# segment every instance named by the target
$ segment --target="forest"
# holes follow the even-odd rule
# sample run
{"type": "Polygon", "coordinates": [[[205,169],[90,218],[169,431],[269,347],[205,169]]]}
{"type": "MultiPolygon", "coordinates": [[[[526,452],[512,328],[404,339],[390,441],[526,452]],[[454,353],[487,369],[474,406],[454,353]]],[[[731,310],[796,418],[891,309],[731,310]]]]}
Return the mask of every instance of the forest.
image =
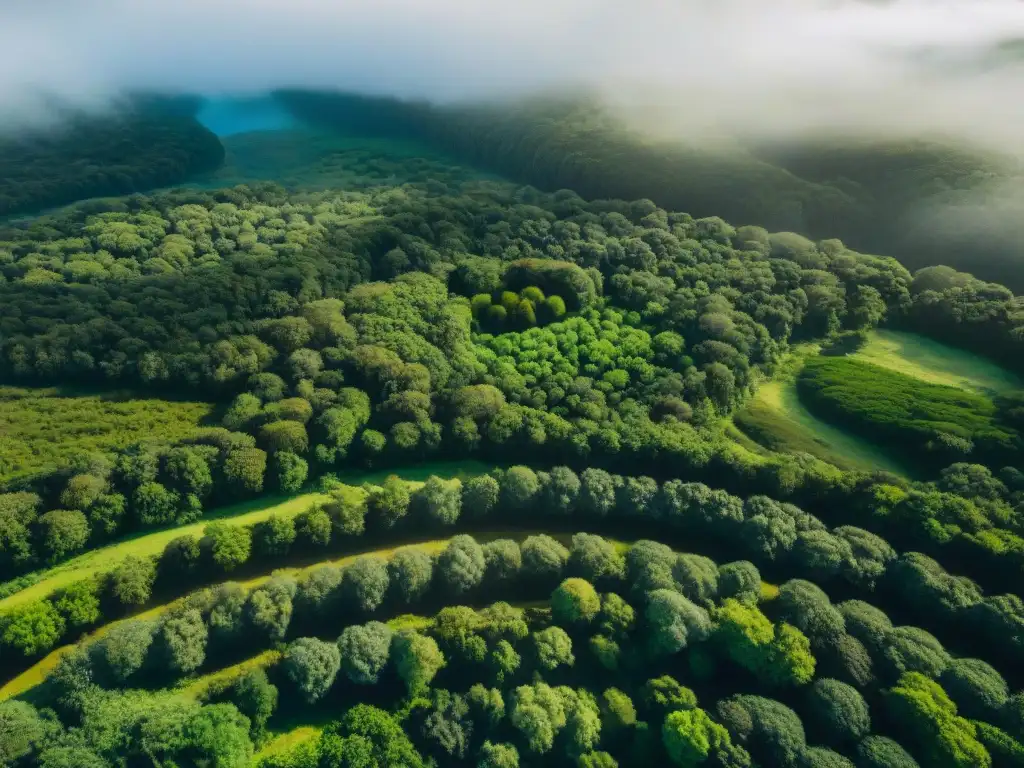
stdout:
{"type": "MultiPolygon", "coordinates": [[[[689,180],[704,202],[648,186],[640,163],[624,188],[544,155],[525,165],[504,154],[525,122],[504,124],[510,144],[494,144],[483,113],[413,153],[407,104],[363,105],[291,93],[285,101],[350,121],[343,137],[301,128],[215,139],[231,175],[256,167],[245,158],[298,141],[310,149],[305,183],[258,177],[223,186],[205,136],[184,139],[196,158],[164,176],[131,176],[131,187],[108,187],[64,157],[89,158],[97,133],[5,157],[65,174],[47,195],[18,203],[27,215],[0,223],[0,755],[3,766],[84,767],[485,768],[678,766],[682,768],[1007,768],[1024,765],[1024,384],[1024,303],[1008,288],[946,265],[876,255],[827,211],[831,192],[794,178],[792,191],[822,218],[771,219],[744,208],[715,166],[689,180]],[[452,137],[463,128],[476,137],[477,155],[452,137]],[[374,138],[360,147],[351,123],[374,138]]],[[[779,168],[761,160],[770,204],[787,200],[779,168]]],[[[164,116],[160,131],[198,123],[187,103],[164,116]]]]}
{"type": "Polygon", "coordinates": [[[182,182],[194,175],[217,168],[224,161],[224,149],[217,137],[194,119],[191,113],[195,108],[187,99],[136,99],[114,114],[75,114],[63,117],[60,123],[35,130],[27,134],[0,135],[0,218],[68,204],[85,198],[124,195],[182,182]]]}
{"type": "Polygon", "coordinates": [[[734,138],[719,146],[657,137],[602,104],[597,94],[539,97],[511,104],[436,106],[427,103],[348,94],[292,90],[278,96],[301,118],[347,131],[415,138],[516,180],[549,191],[569,188],[588,198],[650,199],[665,208],[778,230],[797,231],[817,239],[839,237],[859,250],[896,256],[912,270],[943,263],[1019,289],[1023,289],[1013,216],[1001,218],[991,210],[1024,179],[1024,169],[1016,156],[930,139],[802,136],[789,141],[734,138]]]}

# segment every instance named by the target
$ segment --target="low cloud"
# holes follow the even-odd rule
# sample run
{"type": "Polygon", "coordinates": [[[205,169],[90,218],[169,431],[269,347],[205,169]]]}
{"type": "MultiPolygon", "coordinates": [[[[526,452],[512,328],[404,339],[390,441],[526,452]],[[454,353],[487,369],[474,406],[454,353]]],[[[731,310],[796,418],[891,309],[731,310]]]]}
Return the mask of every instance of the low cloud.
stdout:
{"type": "Polygon", "coordinates": [[[551,90],[597,92],[648,127],[668,135],[711,136],[724,133],[761,138],[792,138],[810,132],[951,136],[1024,154],[1024,65],[996,51],[1024,37],[1024,2],[1012,0],[514,0],[7,0],[0,12],[0,110],[8,123],[36,120],[49,114],[54,103],[100,106],[129,90],[248,94],[286,87],[330,88],[443,102],[518,97],[551,90]]]}

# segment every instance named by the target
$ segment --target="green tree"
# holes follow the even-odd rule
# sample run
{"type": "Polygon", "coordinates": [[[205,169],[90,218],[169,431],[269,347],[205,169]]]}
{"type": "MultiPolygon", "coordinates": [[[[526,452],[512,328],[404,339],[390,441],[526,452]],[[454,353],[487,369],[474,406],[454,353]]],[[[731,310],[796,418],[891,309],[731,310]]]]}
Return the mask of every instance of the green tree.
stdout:
{"type": "Polygon", "coordinates": [[[488,517],[497,506],[501,489],[497,480],[490,475],[480,475],[465,481],[462,485],[462,508],[468,516],[478,519],[488,517]]]}
{"type": "Polygon", "coordinates": [[[258,554],[267,557],[278,557],[287,554],[297,535],[293,519],[278,515],[273,515],[253,527],[252,540],[253,547],[258,554]]]}
{"type": "Polygon", "coordinates": [[[516,673],[521,663],[521,655],[517,652],[509,641],[502,639],[497,642],[487,656],[487,664],[493,675],[495,680],[499,685],[504,683],[516,673]]]}
{"type": "Polygon", "coordinates": [[[379,622],[370,622],[364,625],[353,625],[345,628],[337,641],[341,656],[341,672],[353,683],[364,685],[376,684],[389,659],[392,636],[392,632],[387,625],[379,622]]]}
{"type": "Polygon", "coordinates": [[[429,554],[418,549],[399,549],[390,559],[387,565],[390,589],[403,605],[416,605],[429,590],[433,578],[434,564],[429,554]]]}
{"type": "Polygon", "coordinates": [[[85,548],[90,536],[90,527],[85,514],[77,510],[54,510],[41,515],[38,521],[41,548],[50,564],[54,564],[85,548]]]}
{"type": "Polygon", "coordinates": [[[447,526],[453,525],[458,521],[461,511],[462,498],[459,486],[453,482],[444,480],[432,474],[421,488],[417,490],[412,500],[413,505],[418,516],[428,524],[434,526],[440,525],[447,526]]]}
{"type": "Polygon", "coordinates": [[[613,544],[598,536],[584,533],[573,534],[571,548],[567,566],[569,572],[595,584],[617,584],[625,574],[625,561],[613,544]]]}
{"type": "Polygon", "coordinates": [[[340,666],[340,653],[336,645],[313,638],[304,637],[296,639],[288,646],[282,662],[285,674],[309,704],[315,702],[324,696],[333,684],[340,666]]]}
{"type": "Polygon", "coordinates": [[[143,526],[161,526],[176,522],[182,502],[182,496],[157,482],[148,482],[137,487],[131,497],[134,514],[143,526]]]}
{"type": "Polygon", "coordinates": [[[209,611],[208,624],[212,640],[216,641],[220,646],[229,647],[238,644],[246,627],[244,619],[245,608],[248,598],[248,591],[235,582],[225,582],[214,590],[209,611]]]}
{"type": "Polygon", "coordinates": [[[577,578],[571,578],[565,580],[552,594],[551,599],[552,615],[556,621],[563,624],[590,623],[597,617],[601,607],[601,600],[593,586],[587,581],[577,578]]]}
{"type": "Polygon", "coordinates": [[[433,638],[411,631],[397,633],[393,636],[391,651],[397,673],[406,686],[410,694],[422,692],[446,663],[444,657],[433,638]]]}
{"type": "Polygon", "coordinates": [[[385,711],[365,704],[358,704],[346,712],[340,720],[327,727],[322,734],[317,749],[319,765],[328,768],[389,768],[396,765],[405,768],[424,768],[424,763],[404,731],[401,724],[385,711]]]}
{"type": "Polygon", "coordinates": [[[85,511],[93,504],[106,489],[107,483],[103,478],[88,474],[76,474],[69,479],[60,497],[60,503],[64,508],[85,511]]]}
{"type": "Polygon", "coordinates": [[[265,446],[268,453],[273,456],[280,452],[287,452],[293,454],[305,454],[309,447],[309,440],[305,425],[301,422],[285,420],[268,423],[261,426],[259,435],[260,444],[265,446]]]}
{"type": "Polygon", "coordinates": [[[731,597],[744,602],[755,601],[760,594],[761,577],[758,568],[748,561],[738,561],[723,565],[719,570],[719,595],[722,599],[731,597]]]}
{"type": "Polygon", "coordinates": [[[867,735],[870,730],[871,722],[868,706],[861,694],[851,686],[836,680],[826,679],[818,679],[810,686],[808,694],[808,713],[811,714],[823,741],[840,747],[852,745],[867,735]]]}
{"type": "Polygon", "coordinates": [[[133,619],[117,623],[110,628],[98,642],[91,646],[91,651],[99,662],[102,671],[109,675],[115,683],[122,685],[136,672],[142,668],[154,638],[154,626],[149,622],[133,619]]]}
{"type": "Polygon", "coordinates": [[[563,732],[566,743],[566,751],[569,756],[578,756],[592,751],[600,741],[602,724],[599,706],[591,693],[584,689],[572,689],[559,687],[558,691],[565,703],[566,724],[563,732]]]}
{"type": "Polygon", "coordinates": [[[702,641],[710,635],[711,623],[706,611],[692,603],[679,593],[666,589],[659,589],[649,594],[645,617],[649,633],[647,642],[651,652],[656,655],[669,655],[682,650],[688,643],[702,641]]]}
{"type": "Polygon", "coordinates": [[[643,691],[644,704],[653,720],[660,720],[669,712],[692,709],[697,706],[697,698],[693,691],[683,686],[671,676],[664,675],[649,680],[644,684],[643,691]]]}
{"type": "Polygon", "coordinates": [[[73,582],[58,593],[53,601],[54,606],[70,628],[75,629],[80,629],[97,623],[101,616],[99,593],[100,585],[97,579],[89,578],[73,582]]]}
{"type": "Polygon", "coordinates": [[[245,563],[250,558],[252,543],[252,534],[249,528],[241,526],[233,526],[226,523],[213,523],[205,527],[203,537],[200,542],[201,549],[206,553],[210,561],[220,570],[224,572],[230,572],[245,563]]]}
{"type": "Polygon", "coordinates": [[[997,670],[985,662],[978,659],[954,659],[942,673],[939,679],[940,683],[965,717],[973,719],[996,720],[1009,698],[1009,689],[1006,682],[997,670]]]}
{"type": "Polygon", "coordinates": [[[509,718],[512,726],[520,732],[526,741],[528,747],[533,753],[543,754],[551,750],[556,737],[566,723],[566,717],[564,700],[555,689],[539,681],[531,685],[518,687],[512,692],[509,718]]]}
{"type": "Polygon", "coordinates": [[[603,668],[611,672],[615,672],[619,670],[620,663],[622,654],[622,650],[618,642],[611,638],[604,635],[599,634],[591,637],[589,641],[589,648],[603,668]]]}
{"type": "Polygon", "coordinates": [[[572,666],[575,662],[571,639],[565,631],[558,627],[549,627],[533,634],[534,646],[539,666],[544,670],[551,671],[560,666],[572,666]]]}
{"type": "Polygon", "coordinates": [[[208,637],[208,629],[200,612],[194,609],[189,609],[168,617],[161,625],[157,634],[162,655],[168,669],[179,675],[189,674],[199,668],[205,660],[208,637]]]}
{"type": "Polygon", "coordinates": [[[220,703],[203,706],[197,716],[187,722],[182,740],[188,745],[188,752],[193,752],[195,763],[233,768],[243,768],[251,763],[254,751],[253,745],[249,735],[250,727],[249,719],[240,713],[233,704],[220,703]]]}
{"type": "Polygon", "coordinates": [[[299,542],[308,547],[324,547],[330,543],[332,526],[332,522],[327,512],[320,507],[315,506],[297,515],[295,519],[296,537],[299,542]]]}
{"type": "Polygon", "coordinates": [[[599,617],[599,623],[602,631],[613,638],[623,638],[629,633],[633,626],[635,618],[635,610],[623,598],[613,593],[608,593],[602,596],[601,611],[599,617]]]}
{"type": "Polygon", "coordinates": [[[298,583],[294,602],[296,611],[307,621],[314,621],[331,614],[335,607],[338,597],[338,592],[343,576],[343,569],[332,565],[324,565],[316,568],[306,574],[298,583]]]}
{"type": "Polygon", "coordinates": [[[545,534],[528,536],[520,546],[522,557],[524,576],[537,583],[554,586],[560,581],[568,560],[568,550],[556,540],[545,534]]]}
{"type": "Polygon", "coordinates": [[[512,744],[494,743],[486,740],[481,746],[478,755],[477,768],[519,768],[520,763],[518,750],[512,744]]]}
{"type": "Polygon", "coordinates": [[[186,582],[194,576],[200,562],[201,552],[199,539],[191,535],[183,535],[171,540],[164,548],[159,560],[157,569],[159,578],[162,583],[186,582]]]}
{"type": "Polygon", "coordinates": [[[899,725],[917,745],[930,764],[957,767],[988,768],[992,763],[989,753],[977,738],[977,729],[967,720],[957,715],[956,707],[939,684],[916,672],[908,672],[901,677],[897,685],[888,691],[885,700],[894,723],[899,725]]]}
{"type": "Polygon", "coordinates": [[[194,495],[201,498],[205,497],[210,491],[213,485],[213,479],[209,464],[200,450],[194,447],[180,446],[171,449],[164,458],[164,465],[165,471],[175,489],[181,493],[194,495]]]}
{"type": "Polygon", "coordinates": [[[44,719],[34,707],[26,702],[10,699],[0,703],[0,762],[5,765],[19,765],[18,761],[28,756],[44,745],[56,729],[53,724],[44,719]]]}
{"type": "Polygon", "coordinates": [[[38,600],[20,605],[4,616],[1,636],[4,646],[15,649],[26,656],[34,656],[55,646],[63,635],[66,625],[62,616],[49,600],[38,600]]]}
{"type": "Polygon", "coordinates": [[[507,585],[514,582],[519,576],[522,568],[522,556],[519,544],[511,539],[497,539],[483,544],[483,552],[486,566],[485,581],[488,585],[507,585]]]}
{"type": "Polygon", "coordinates": [[[486,563],[482,547],[470,536],[464,534],[453,537],[437,559],[435,574],[441,586],[449,595],[460,596],[472,591],[482,583],[486,570],[486,563]]]}
{"type": "Polygon", "coordinates": [[[287,633],[293,610],[293,599],[297,591],[297,583],[289,577],[277,575],[273,577],[265,584],[251,591],[245,608],[248,625],[258,634],[266,637],[273,642],[281,641],[287,633]]]}
{"type": "Polygon", "coordinates": [[[632,701],[628,695],[617,688],[608,688],[602,693],[601,706],[602,718],[605,728],[609,731],[614,732],[633,727],[637,721],[637,713],[632,701]]]}
{"type": "Polygon", "coordinates": [[[108,582],[110,591],[115,600],[123,606],[134,606],[143,605],[149,600],[156,575],[156,566],[152,559],[129,555],[111,572],[108,582]]]}
{"type": "Polygon", "coordinates": [[[729,733],[725,728],[711,719],[705,711],[699,708],[670,712],[662,725],[662,739],[667,753],[673,764],[686,767],[697,766],[703,763],[724,764],[722,757],[734,750],[729,733]]]}
{"type": "Polygon", "coordinates": [[[266,670],[259,668],[253,670],[238,678],[231,687],[228,696],[242,714],[250,720],[252,736],[258,739],[265,731],[266,724],[277,708],[278,698],[278,688],[269,681],[266,670]]]}
{"type": "Polygon", "coordinates": [[[233,489],[248,494],[254,494],[262,491],[267,462],[267,453],[257,448],[244,447],[228,451],[224,460],[223,469],[224,476],[227,482],[233,489]]]}
{"type": "Polygon", "coordinates": [[[286,451],[280,451],[274,455],[274,463],[278,489],[284,493],[297,493],[305,483],[308,475],[308,463],[294,452],[286,451]]]}
{"type": "Polygon", "coordinates": [[[92,533],[108,536],[114,535],[120,528],[124,519],[127,508],[127,502],[125,496],[119,493],[101,494],[90,506],[87,513],[92,533]]]}
{"type": "Polygon", "coordinates": [[[384,481],[380,487],[371,489],[367,501],[368,510],[371,518],[378,527],[385,529],[392,528],[407,515],[410,502],[410,494],[406,483],[395,475],[390,475],[384,481]]]}
{"type": "Polygon", "coordinates": [[[513,466],[503,473],[500,481],[502,505],[507,509],[518,511],[527,509],[534,501],[540,490],[540,482],[535,472],[527,467],[521,466],[513,466]]]}
{"type": "Polygon", "coordinates": [[[380,557],[367,555],[358,558],[344,570],[342,577],[341,594],[348,605],[363,613],[373,612],[382,605],[389,588],[388,564],[380,557]]]}
{"type": "Polygon", "coordinates": [[[866,737],[857,747],[857,768],[919,768],[918,764],[906,750],[896,742],[884,736],[871,735],[866,737]]]}

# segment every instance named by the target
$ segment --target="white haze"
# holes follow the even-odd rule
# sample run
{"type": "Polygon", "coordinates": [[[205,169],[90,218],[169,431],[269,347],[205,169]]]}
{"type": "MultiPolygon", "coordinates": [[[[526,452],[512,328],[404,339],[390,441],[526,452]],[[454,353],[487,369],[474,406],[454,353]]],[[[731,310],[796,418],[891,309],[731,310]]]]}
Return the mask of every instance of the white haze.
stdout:
{"type": "Polygon", "coordinates": [[[46,118],[53,103],[95,107],[134,89],[243,95],[284,87],[330,88],[442,102],[519,97],[545,91],[597,92],[666,135],[797,138],[809,132],[841,132],[872,136],[936,134],[1024,154],[1024,65],[980,66],[985,53],[1000,42],[1024,38],[1024,3],[1019,0],[897,0],[885,3],[843,0],[8,0],[0,5],[0,122],[17,125],[46,118]]]}

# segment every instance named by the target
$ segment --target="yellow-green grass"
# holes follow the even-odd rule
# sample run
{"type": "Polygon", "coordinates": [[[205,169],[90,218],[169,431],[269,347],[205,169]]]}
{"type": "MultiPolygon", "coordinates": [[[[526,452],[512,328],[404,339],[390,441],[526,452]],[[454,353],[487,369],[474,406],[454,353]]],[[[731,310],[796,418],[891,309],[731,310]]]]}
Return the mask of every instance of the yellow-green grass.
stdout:
{"type": "MultiPolygon", "coordinates": [[[[267,581],[275,574],[290,575],[297,578],[323,565],[346,566],[361,556],[372,555],[389,559],[398,551],[404,549],[416,549],[432,554],[440,552],[449,543],[450,537],[429,540],[411,541],[387,547],[354,552],[341,557],[302,566],[275,569],[271,574],[265,574],[248,580],[235,582],[250,590],[267,581]]],[[[75,643],[69,644],[55,649],[27,670],[0,687],[0,701],[22,695],[41,683],[56,666],[62,656],[79,644],[100,638],[126,618],[104,625],[75,643]]],[[[485,542],[501,538],[508,538],[520,541],[537,532],[497,529],[471,533],[476,541],[485,542]]],[[[169,603],[151,607],[143,613],[132,615],[130,619],[155,619],[181,602],[181,597],[169,603]]],[[[407,622],[411,628],[428,620],[412,615],[395,617],[394,622],[407,622]]],[[[550,533],[551,537],[565,544],[570,543],[571,533],[550,533]]],[[[626,551],[631,544],[625,541],[609,539],[620,553],[626,551]]]]}
{"type": "Polygon", "coordinates": [[[883,470],[902,475],[909,474],[907,467],[895,457],[874,444],[826,422],[811,414],[799,399],[794,381],[787,379],[777,379],[763,383],[751,401],[734,417],[736,425],[750,437],[771,450],[793,453],[800,452],[807,453],[843,469],[864,471],[883,470]]]}
{"type": "Polygon", "coordinates": [[[44,473],[82,452],[104,452],[139,441],[173,442],[195,433],[215,409],[211,403],[138,397],[129,392],[88,393],[62,388],[21,388],[2,386],[0,390],[0,487],[44,473]]]}
{"type": "Polygon", "coordinates": [[[274,735],[254,756],[254,764],[258,765],[262,761],[268,758],[284,754],[294,749],[300,745],[318,738],[323,730],[324,725],[302,725],[274,735]]]}
{"type": "MultiPolygon", "coordinates": [[[[212,520],[228,521],[233,525],[250,525],[266,519],[273,515],[294,517],[314,504],[327,498],[323,493],[306,493],[290,497],[264,497],[211,511],[198,522],[137,535],[88,552],[46,571],[42,578],[33,584],[0,600],[0,613],[35,599],[43,598],[79,579],[111,571],[128,556],[157,556],[171,540],[184,535],[200,536],[205,528],[212,520]]],[[[398,474],[413,487],[418,487],[430,475],[458,478],[480,473],[488,470],[490,466],[477,462],[435,462],[396,471],[365,473],[344,473],[341,478],[352,485],[351,493],[359,493],[356,483],[366,482],[371,483],[379,482],[389,474],[398,474]]]]}
{"type": "Polygon", "coordinates": [[[280,651],[274,650],[267,650],[257,655],[246,659],[241,662],[186,681],[176,690],[186,695],[197,698],[202,698],[214,692],[223,690],[228,687],[236,680],[256,669],[265,669],[277,663],[282,655],[280,651]]]}
{"type": "Polygon", "coordinates": [[[1024,382],[1020,378],[989,360],[965,350],[945,345],[917,334],[888,330],[877,330],[869,334],[867,342],[850,356],[931,383],[955,387],[990,396],[996,396],[1024,388],[1024,382]]]}

